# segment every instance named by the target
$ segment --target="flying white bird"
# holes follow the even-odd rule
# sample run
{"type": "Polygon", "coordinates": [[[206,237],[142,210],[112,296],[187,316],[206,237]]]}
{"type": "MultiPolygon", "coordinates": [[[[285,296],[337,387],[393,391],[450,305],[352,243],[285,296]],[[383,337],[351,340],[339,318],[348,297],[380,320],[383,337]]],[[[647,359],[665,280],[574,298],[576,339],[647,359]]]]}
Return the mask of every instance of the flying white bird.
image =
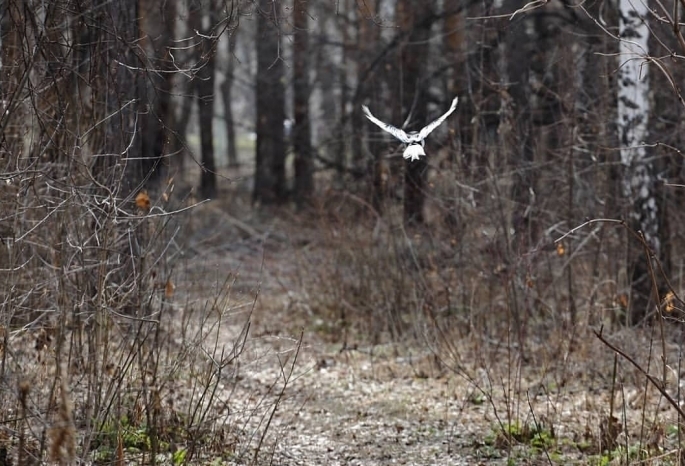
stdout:
{"type": "Polygon", "coordinates": [[[447,118],[456,109],[459,97],[455,97],[452,102],[449,110],[440,117],[417,132],[415,131],[407,133],[404,130],[383,122],[373,116],[366,105],[362,105],[362,109],[366,117],[375,124],[385,131],[389,133],[406,145],[403,155],[404,159],[417,160],[421,156],[426,156],[425,152],[423,148],[425,143],[425,138],[447,118]]]}

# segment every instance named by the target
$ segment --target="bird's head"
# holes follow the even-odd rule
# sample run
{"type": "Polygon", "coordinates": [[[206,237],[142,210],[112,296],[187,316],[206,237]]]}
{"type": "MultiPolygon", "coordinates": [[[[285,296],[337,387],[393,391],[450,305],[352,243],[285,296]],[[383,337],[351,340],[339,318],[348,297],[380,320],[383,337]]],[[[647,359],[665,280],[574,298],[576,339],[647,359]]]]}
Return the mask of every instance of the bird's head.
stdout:
{"type": "Polygon", "coordinates": [[[412,131],[407,133],[407,136],[411,144],[419,144],[423,147],[425,144],[425,140],[420,136],[420,132],[416,131],[412,131]]]}

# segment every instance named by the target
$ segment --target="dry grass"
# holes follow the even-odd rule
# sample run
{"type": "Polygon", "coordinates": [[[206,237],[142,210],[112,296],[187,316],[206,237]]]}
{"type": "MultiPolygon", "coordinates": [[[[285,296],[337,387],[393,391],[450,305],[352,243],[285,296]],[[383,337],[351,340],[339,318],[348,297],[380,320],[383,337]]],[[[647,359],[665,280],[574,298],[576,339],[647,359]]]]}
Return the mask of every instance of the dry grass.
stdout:
{"type": "MultiPolygon", "coordinates": [[[[311,329],[345,353],[361,351],[374,360],[383,344],[390,344],[392,355],[407,366],[402,372],[415,378],[461,379],[468,388],[462,403],[488,404],[490,413],[471,423],[480,426],[480,438],[461,453],[493,448],[497,455],[517,462],[617,464],[680,464],[680,415],[664,394],[679,404],[682,329],[670,321],[679,319],[678,305],[671,309],[665,326],[654,324],[638,328],[624,328],[625,309],[620,292],[626,287],[613,251],[620,251],[624,225],[604,223],[585,234],[581,231],[557,248],[552,235],[521,256],[500,243],[497,217],[469,215],[456,242],[451,228],[438,216],[424,228],[406,230],[391,206],[382,217],[354,196],[343,194],[329,197],[317,212],[311,244],[296,253],[305,299],[293,309],[308,317],[311,329]],[[598,334],[635,361],[633,365],[598,338],[598,334]],[[491,430],[495,440],[485,440],[491,430]]],[[[286,321],[297,319],[290,308],[286,321]]],[[[423,394],[415,393],[418,404],[423,394]]]]}
{"type": "MultiPolygon", "coordinates": [[[[206,204],[168,215],[154,214],[181,209],[188,199],[151,200],[152,209],[135,211],[133,228],[118,230],[112,219],[87,225],[65,219],[93,217],[93,204],[64,203],[69,213],[30,220],[14,212],[34,238],[6,265],[2,403],[9,407],[3,418],[2,452],[14,464],[32,464],[44,458],[63,465],[79,461],[114,463],[234,464],[303,461],[308,464],[348,462],[352,456],[373,465],[400,453],[394,443],[402,443],[408,464],[421,464],[428,451],[440,464],[505,463],[602,464],[606,461],[678,464],[680,419],[657,389],[645,379],[643,369],[661,380],[666,359],[666,391],[679,400],[680,327],[625,328],[616,298],[617,283],[600,270],[613,267],[610,256],[589,254],[592,245],[579,236],[574,256],[543,244],[526,257],[507,256],[494,224],[473,215],[460,227],[459,236],[436,215],[425,228],[404,229],[392,201],[385,215],[377,215],[355,195],[330,193],[309,213],[253,211],[240,191],[232,191],[231,202],[206,204]],[[592,333],[603,326],[607,339],[636,360],[639,369],[618,357],[592,333]],[[105,250],[90,243],[106,233],[112,240],[105,250]],[[567,268],[574,269],[573,297],[568,294],[567,268]],[[569,302],[575,302],[576,324],[572,325],[569,302]],[[62,257],[59,268],[42,257],[62,257]],[[132,237],[140,249],[132,255],[132,237]]],[[[620,241],[617,234],[604,236],[604,241],[620,241]]],[[[618,247],[599,244],[599,251],[618,247]]]]}
{"type": "Polygon", "coordinates": [[[2,448],[8,464],[28,465],[47,459],[60,464],[87,462],[123,464],[138,456],[145,462],[167,461],[202,463],[208,458],[250,457],[262,443],[269,426],[249,421],[274,409],[287,380],[250,399],[237,412],[230,404],[244,365],[254,364],[265,355],[245,353],[257,291],[241,293],[231,270],[205,268],[197,257],[187,261],[186,229],[193,219],[184,206],[189,200],[169,198],[172,186],[157,198],[103,209],[101,199],[85,192],[55,191],[38,180],[18,179],[17,184],[33,182],[32,195],[20,204],[12,201],[11,192],[3,198],[4,219],[12,225],[12,235],[3,237],[2,323],[3,339],[0,401],[4,406],[2,448]]]}

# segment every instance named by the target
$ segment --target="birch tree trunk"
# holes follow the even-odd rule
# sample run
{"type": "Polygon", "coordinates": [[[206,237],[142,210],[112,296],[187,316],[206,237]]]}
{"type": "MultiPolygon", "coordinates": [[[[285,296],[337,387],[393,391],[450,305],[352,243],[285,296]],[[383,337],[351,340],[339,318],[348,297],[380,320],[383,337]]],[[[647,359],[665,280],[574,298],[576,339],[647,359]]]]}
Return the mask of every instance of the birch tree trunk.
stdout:
{"type": "MultiPolygon", "coordinates": [[[[645,144],[648,134],[648,125],[650,109],[648,65],[645,59],[648,55],[649,28],[646,19],[649,13],[646,1],[619,0],[619,78],[617,84],[618,100],[617,125],[619,133],[621,162],[624,169],[622,184],[623,194],[630,206],[630,218],[634,228],[639,229],[658,258],[661,248],[657,215],[658,209],[652,164],[649,160],[645,144]]],[[[636,324],[647,314],[650,298],[651,286],[645,254],[638,248],[632,248],[629,266],[632,270],[631,308],[629,314],[630,323],[636,324]]]]}

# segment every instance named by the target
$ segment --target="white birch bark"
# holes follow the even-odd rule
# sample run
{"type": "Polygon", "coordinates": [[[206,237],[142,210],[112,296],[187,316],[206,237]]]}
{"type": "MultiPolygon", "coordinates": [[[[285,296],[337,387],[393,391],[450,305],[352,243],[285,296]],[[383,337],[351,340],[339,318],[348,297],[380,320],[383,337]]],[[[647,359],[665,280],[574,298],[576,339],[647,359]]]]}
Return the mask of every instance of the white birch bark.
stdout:
{"type": "Polygon", "coordinates": [[[618,113],[618,128],[620,139],[620,149],[621,161],[626,170],[623,185],[624,195],[632,202],[632,217],[636,221],[648,242],[658,254],[660,246],[657,221],[658,207],[653,189],[654,183],[652,166],[649,160],[645,144],[648,134],[648,121],[650,110],[649,96],[648,51],[649,30],[646,20],[649,14],[647,0],[619,0],[619,36],[618,113]]]}

